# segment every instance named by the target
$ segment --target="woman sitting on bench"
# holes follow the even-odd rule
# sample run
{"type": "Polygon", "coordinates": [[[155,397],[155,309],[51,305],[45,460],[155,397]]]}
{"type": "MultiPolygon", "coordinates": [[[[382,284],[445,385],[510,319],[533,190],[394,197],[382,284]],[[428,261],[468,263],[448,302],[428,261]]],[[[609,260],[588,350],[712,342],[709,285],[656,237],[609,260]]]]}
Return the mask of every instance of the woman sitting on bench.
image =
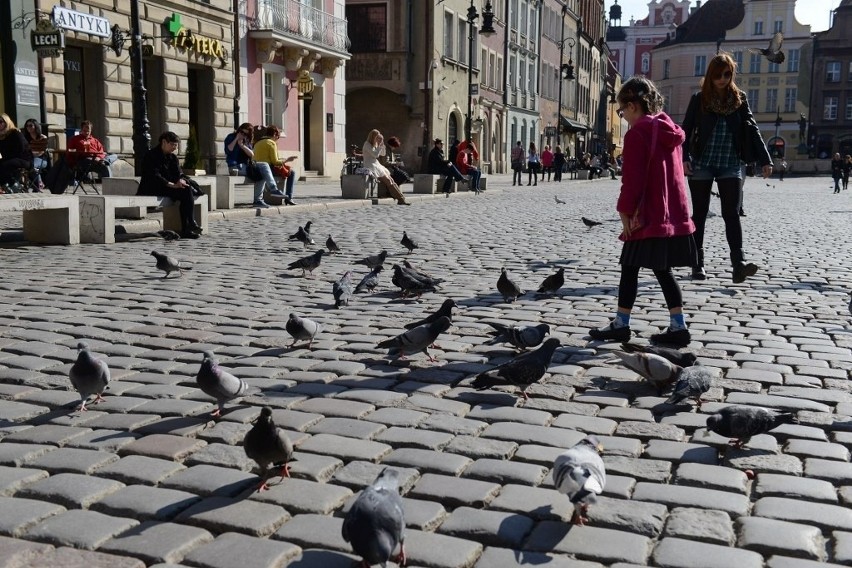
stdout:
{"type": "Polygon", "coordinates": [[[2,113],[0,117],[0,185],[6,186],[20,182],[20,170],[28,171],[32,166],[32,154],[24,136],[16,126],[14,122],[8,114],[2,113]]]}
{"type": "Polygon", "coordinates": [[[168,131],[161,134],[159,138],[159,145],[149,150],[143,161],[143,170],[137,194],[141,195],[166,197],[179,202],[179,206],[182,226],[181,237],[197,239],[202,230],[193,218],[194,193],[186,179],[182,178],[178,160],[175,153],[179,144],[179,138],[174,132],[168,131]]]}

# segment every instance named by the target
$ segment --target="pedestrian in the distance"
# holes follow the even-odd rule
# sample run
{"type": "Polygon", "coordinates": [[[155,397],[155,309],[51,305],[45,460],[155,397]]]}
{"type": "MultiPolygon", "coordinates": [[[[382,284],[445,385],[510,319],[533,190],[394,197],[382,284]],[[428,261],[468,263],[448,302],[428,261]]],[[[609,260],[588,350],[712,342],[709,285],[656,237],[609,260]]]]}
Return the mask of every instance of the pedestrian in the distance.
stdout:
{"type": "Polygon", "coordinates": [[[516,146],[512,148],[511,157],[511,168],[513,172],[513,180],[512,185],[522,185],[522,174],[524,166],[524,151],[520,140],[516,142],[516,146]]]}
{"type": "Polygon", "coordinates": [[[554,174],[554,178],[553,178],[555,182],[562,182],[562,175],[566,162],[566,157],[562,150],[560,146],[556,146],[555,149],[553,161],[554,174]]]}
{"type": "Polygon", "coordinates": [[[471,143],[460,148],[456,162],[456,166],[461,174],[469,177],[469,189],[477,194],[482,190],[480,188],[481,172],[473,163],[478,159],[478,153],[471,143]]]}
{"type": "Polygon", "coordinates": [[[527,155],[528,181],[527,186],[533,185],[537,185],[538,178],[538,174],[541,164],[540,157],[537,151],[535,143],[530,142],[527,155]]]}
{"type": "Polygon", "coordinates": [[[843,188],[844,190],[848,189],[849,178],[852,171],[852,155],[847,154],[844,159],[843,172],[843,188]]]}
{"type": "Polygon", "coordinates": [[[839,153],[835,153],[831,163],[832,177],[834,181],[834,193],[836,194],[840,192],[841,188],[840,183],[843,177],[844,161],[839,153]]]}
{"type": "Polygon", "coordinates": [[[712,58],[700,84],[702,88],[690,98],[683,125],[685,136],[683,169],[689,180],[695,227],[695,241],[698,247],[698,259],[692,270],[692,279],[703,280],[707,278],[704,266],[704,230],[709,209],[713,180],[717,182],[732,267],[732,281],[739,284],[758,271],[757,265],[745,262],[740,214],[740,199],[744,177],[742,163],[757,162],[762,168],[763,177],[768,178],[772,172],[771,159],[751,111],[745,93],[736,86],[736,63],[728,53],[720,53],[712,58]]]}
{"type": "Polygon", "coordinates": [[[622,221],[623,231],[619,238],[624,242],[620,259],[621,269],[616,316],[605,328],[590,330],[589,335],[595,340],[624,342],[631,338],[630,318],[637,294],[640,268],[652,269],[660,285],[670,314],[670,324],[667,330],[650,338],[653,342],[685,347],[691,340],[682,309],[683,304],[681,291],[672,271],[672,267],[691,266],[695,261],[697,250],[692,234],[695,228],[690,216],[683,171],[682,144],[685,139],[684,131],[662,111],[663,99],[652,82],[641,76],[634,76],[624,83],[617,96],[619,114],[631,126],[624,138],[624,157],[621,189],[616,208],[622,221]]]}
{"type": "Polygon", "coordinates": [[[545,181],[544,176],[547,175],[547,181],[550,181],[551,177],[551,173],[553,169],[553,165],[554,155],[551,150],[549,145],[545,145],[540,157],[541,159],[542,173],[541,175],[542,181],[545,181]]]}
{"type": "Polygon", "coordinates": [[[445,178],[442,190],[448,197],[453,181],[462,182],[464,178],[454,164],[445,158],[443,152],[443,142],[440,138],[433,141],[433,147],[428,156],[428,174],[445,176],[445,178]]]}
{"type": "Polygon", "coordinates": [[[786,160],[782,159],[780,166],[779,179],[780,181],[784,181],[784,178],[786,174],[788,166],[786,160]]]}

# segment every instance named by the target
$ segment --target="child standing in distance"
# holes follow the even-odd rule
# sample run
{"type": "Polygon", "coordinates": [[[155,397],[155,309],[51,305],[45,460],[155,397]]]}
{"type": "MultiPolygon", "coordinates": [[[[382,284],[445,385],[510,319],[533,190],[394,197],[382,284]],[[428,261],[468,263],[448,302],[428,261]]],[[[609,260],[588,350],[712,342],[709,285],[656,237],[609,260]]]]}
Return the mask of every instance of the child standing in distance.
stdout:
{"type": "Polygon", "coordinates": [[[673,267],[692,266],[698,254],[692,234],[695,228],[690,216],[683,172],[681,145],[685,138],[683,130],[662,111],[663,99],[652,82],[642,76],[634,76],[623,85],[618,93],[619,113],[630,125],[624,144],[621,191],[616,207],[623,225],[623,231],[619,238],[624,243],[620,259],[621,271],[616,316],[605,328],[589,330],[590,338],[603,341],[627,341],[631,338],[630,316],[637,295],[639,268],[651,269],[661,286],[670,314],[670,326],[665,332],[651,336],[653,342],[685,347],[691,340],[682,311],[682,293],[672,271],[673,267]]]}

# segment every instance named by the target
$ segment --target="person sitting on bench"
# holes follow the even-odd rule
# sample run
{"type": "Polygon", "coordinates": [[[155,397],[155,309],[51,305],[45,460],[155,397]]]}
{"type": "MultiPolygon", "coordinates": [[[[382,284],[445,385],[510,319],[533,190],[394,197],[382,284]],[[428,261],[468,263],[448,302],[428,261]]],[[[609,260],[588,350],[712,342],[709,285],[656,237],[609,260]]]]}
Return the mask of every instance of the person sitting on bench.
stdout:
{"type": "Polygon", "coordinates": [[[111,177],[112,173],[110,165],[117,159],[117,154],[107,154],[101,141],[92,135],[92,121],[84,120],[81,124],[80,133],[69,140],[67,146],[66,160],[70,168],[85,172],[95,172],[101,177],[111,177]]]}

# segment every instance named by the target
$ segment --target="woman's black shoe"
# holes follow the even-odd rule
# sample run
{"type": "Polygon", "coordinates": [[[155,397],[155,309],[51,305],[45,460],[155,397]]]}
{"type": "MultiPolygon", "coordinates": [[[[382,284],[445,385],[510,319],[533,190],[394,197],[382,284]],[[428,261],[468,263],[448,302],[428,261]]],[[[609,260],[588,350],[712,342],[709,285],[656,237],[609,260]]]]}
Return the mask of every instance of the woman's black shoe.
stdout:
{"type": "Polygon", "coordinates": [[[200,234],[191,230],[185,230],[181,232],[181,238],[188,239],[196,239],[200,238],[200,234]]]}
{"type": "Polygon", "coordinates": [[[670,328],[662,333],[651,335],[651,342],[653,343],[670,345],[680,347],[687,347],[691,340],[691,337],[688,329],[680,329],[674,330],[670,328]]]}
{"type": "Polygon", "coordinates": [[[706,272],[703,266],[692,266],[691,278],[694,280],[706,280],[707,276],[706,272]]]}
{"type": "Polygon", "coordinates": [[[630,340],[631,336],[631,330],[629,326],[615,328],[611,322],[609,325],[603,328],[595,329],[590,330],[588,334],[591,338],[600,341],[610,341],[625,342],[630,340]]]}
{"type": "Polygon", "coordinates": [[[743,283],[747,278],[755,275],[758,269],[758,266],[752,263],[739,262],[734,264],[732,274],[733,283],[743,283]]]}

